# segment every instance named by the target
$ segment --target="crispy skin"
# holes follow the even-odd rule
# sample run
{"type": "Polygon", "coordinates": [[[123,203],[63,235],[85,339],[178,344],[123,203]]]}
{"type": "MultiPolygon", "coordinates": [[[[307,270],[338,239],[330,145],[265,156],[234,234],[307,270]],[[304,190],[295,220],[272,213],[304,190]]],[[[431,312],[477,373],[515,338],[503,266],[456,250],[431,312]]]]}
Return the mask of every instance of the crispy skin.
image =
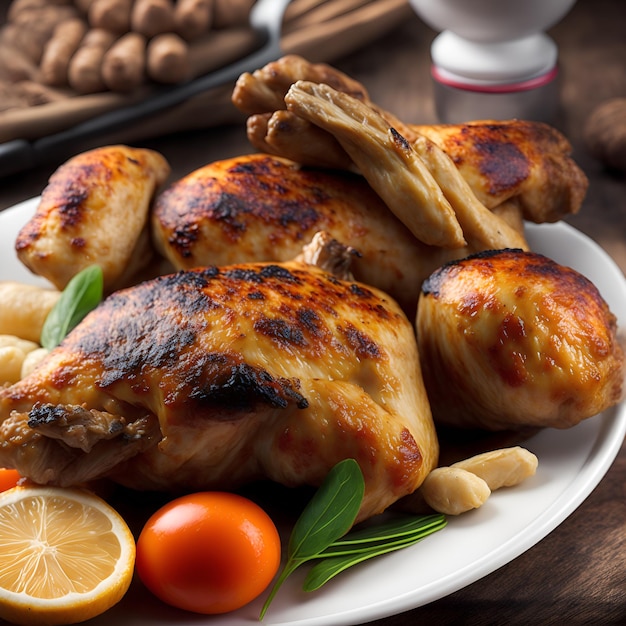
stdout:
{"type": "Polygon", "coordinates": [[[71,278],[87,265],[98,263],[103,269],[105,288],[107,292],[124,284],[151,260],[152,254],[147,225],[150,205],[156,191],[165,181],[170,171],[168,163],[159,153],[149,150],[116,145],[91,150],[73,157],[54,172],[43,192],[34,217],[18,233],[15,248],[19,258],[32,272],[48,279],[59,289],[63,289],[71,278]]]}
{"type": "Polygon", "coordinates": [[[577,213],[588,189],[588,179],[571,157],[571,145],[560,132],[546,124],[522,120],[500,121],[484,120],[455,125],[414,126],[415,131],[429,138],[448,154],[480,200],[490,209],[510,199],[516,198],[526,220],[538,223],[557,221],[566,215],[577,213]]]}
{"type": "Polygon", "coordinates": [[[436,421],[454,426],[500,430],[523,427],[544,427],[567,428],[616,404],[621,399],[624,376],[624,355],[616,334],[616,319],[594,285],[580,274],[541,255],[517,250],[487,252],[448,264],[435,272],[423,285],[417,317],[420,356],[429,398],[436,421]]]}
{"type": "Polygon", "coordinates": [[[208,164],[169,186],[156,199],[153,211],[153,235],[157,247],[178,270],[204,265],[218,265],[254,261],[284,261],[294,258],[318,231],[327,231],[335,238],[358,251],[359,257],[353,259],[351,269],[357,280],[378,287],[396,299],[411,318],[415,312],[421,281],[445,261],[468,253],[467,249],[448,250],[424,245],[415,239],[408,230],[387,208],[362,177],[353,174],[302,168],[288,160],[263,154],[251,154],[208,164]]]}
{"type": "Polygon", "coordinates": [[[318,485],[335,463],[344,458],[356,458],[365,474],[366,492],[359,520],[382,511],[393,502],[416,489],[437,461],[438,445],[421,376],[413,327],[396,304],[381,292],[299,262],[279,264],[242,264],[220,268],[213,267],[168,275],[113,294],[83,320],[30,376],[0,392],[0,465],[16,468],[34,480],[61,484],[107,476],[133,488],[168,490],[228,489],[265,477],[289,486],[318,485]],[[72,427],[89,431],[77,436],[72,427]]]}

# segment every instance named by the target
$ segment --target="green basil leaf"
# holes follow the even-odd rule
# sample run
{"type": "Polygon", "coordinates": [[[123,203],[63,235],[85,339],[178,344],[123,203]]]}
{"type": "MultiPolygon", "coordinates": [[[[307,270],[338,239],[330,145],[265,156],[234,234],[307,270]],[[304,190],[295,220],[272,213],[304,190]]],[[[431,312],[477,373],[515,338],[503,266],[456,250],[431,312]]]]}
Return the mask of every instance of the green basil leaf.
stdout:
{"type": "Polygon", "coordinates": [[[350,554],[343,556],[338,556],[321,560],[309,570],[303,584],[303,590],[307,592],[314,591],[318,589],[331,579],[340,573],[353,566],[371,558],[406,547],[414,543],[418,540],[400,542],[393,546],[379,546],[365,550],[358,551],[354,554],[350,554]]]}
{"type": "Polygon", "coordinates": [[[41,345],[46,349],[50,350],[57,346],[70,331],[84,318],[86,314],[97,306],[102,299],[103,291],[103,276],[102,269],[96,265],[91,265],[78,273],[68,282],[59,299],[48,315],[44,323],[41,334],[41,345]]]}
{"type": "Polygon", "coordinates": [[[300,515],[291,533],[287,553],[287,562],[273,586],[260,612],[259,619],[262,620],[269,606],[285,579],[302,564],[314,558],[334,541],[344,535],[352,526],[362,503],[365,487],[364,479],[359,466],[354,459],[346,459],[333,467],[300,515]]]}
{"type": "Polygon", "coordinates": [[[347,459],[334,466],[305,508],[296,523],[291,534],[288,549],[288,557],[300,560],[307,560],[314,557],[329,545],[350,530],[358,513],[364,494],[364,480],[359,466],[354,459],[347,459]]]}
{"type": "Polygon", "coordinates": [[[350,532],[342,538],[332,543],[320,556],[331,556],[340,551],[351,549],[358,550],[379,543],[393,540],[404,537],[411,537],[432,527],[438,528],[446,523],[446,518],[441,514],[432,514],[420,516],[401,515],[382,524],[372,524],[350,532]]]}

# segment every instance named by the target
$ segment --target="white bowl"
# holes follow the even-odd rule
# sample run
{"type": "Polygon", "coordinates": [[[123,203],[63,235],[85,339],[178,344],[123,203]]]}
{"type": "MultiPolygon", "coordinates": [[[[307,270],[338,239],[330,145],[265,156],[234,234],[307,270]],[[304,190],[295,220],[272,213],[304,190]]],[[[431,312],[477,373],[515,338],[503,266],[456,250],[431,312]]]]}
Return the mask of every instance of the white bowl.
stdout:
{"type": "Polygon", "coordinates": [[[413,9],[422,20],[432,28],[439,31],[450,30],[460,36],[473,41],[489,42],[504,41],[524,37],[549,28],[561,20],[570,10],[577,0],[410,0],[413,9]]]}

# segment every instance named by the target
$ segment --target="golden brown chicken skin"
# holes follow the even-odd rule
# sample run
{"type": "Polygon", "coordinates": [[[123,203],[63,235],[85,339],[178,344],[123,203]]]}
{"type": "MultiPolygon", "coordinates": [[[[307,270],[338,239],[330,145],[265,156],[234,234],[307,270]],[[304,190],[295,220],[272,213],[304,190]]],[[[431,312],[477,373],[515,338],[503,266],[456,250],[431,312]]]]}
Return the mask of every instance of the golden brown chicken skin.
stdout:
{"type": "Polygon", "coordinates": [[[354,457],[363,469],[367,491],[360,514],[361,519],[382,511],[401,496],[414,491],[437,462],[438,444],[422,380],[412,325],[394,302],[380,292],[300,262],[277,264],[242,264],[220,268],[211,267],[164,276],[113,294],[83,320],[30,376],[0,392],[0,465],[15,467],[35,481],[67,485],[106,475],[133,488],[167,490],[228,489],[263,477],[290,486],[319,484],[333,465],[343,458],[354,457]]]}
{"type": "Polygon", "coordinates": [[[428,137],[452,158],[460,172],[480,201],[490,209],[512,199],[518,204],[525,219],[538,223],[554,222],[567,215],[578,212],[588,188],[588,178],[571,157],[572,146],[558,130],[544,123],[521,120],[481,120],[461,124],[421,125],[412,127],[415,131],[428,137]]]}
{"type": "Polygon", "coordinates": [[[417,333],[424,378],[436,422],[456,426],[497,430],[513,429],[525,426],[567,428],[612,406],[621,399],[624,376],[624,356],[617,334],[616,319],[595,286],[582,275],[539,254],[517,250],[487,252],[448,264],[435,272],[423,285],[417,315],[417,333]]]}
{"type": "Polygon", "coordinates": [[[391,295],[413,318],[422,280],[444,261],[466,255],[466,249],[447,250],[423,244],[415,239],[405,226],[395,217],[362,177],[353,174],[303,168],[288,160],[264,154],[251,154],[215,162],[200,168],[162,191],[155,201],[152,218],[153,234],[156,247],[178,269],[188,269],[199,266],[255,261],[284,261],[294,258],[317,231],[326,231],[341,242],[358,250],[360,257],[353,259],[351,269],[356,279],[379,288],[391,295]]]}
{"type": "Polygon", "coordinates": [[[88,265],[97,263],[102,267],[106,292],[124,285],[152,259],[152,250],[148,229],[150,205],[157,189],[164,183],[171,170],[165,158],[155,151],[119,145],[112,145],[84,152],[68,160],[55,171],[43,191],[35,215],[19,232],[15,244],[18,257],[33,273],[45,277],[59,289],[63,289],[73,276],[88,265]]]}

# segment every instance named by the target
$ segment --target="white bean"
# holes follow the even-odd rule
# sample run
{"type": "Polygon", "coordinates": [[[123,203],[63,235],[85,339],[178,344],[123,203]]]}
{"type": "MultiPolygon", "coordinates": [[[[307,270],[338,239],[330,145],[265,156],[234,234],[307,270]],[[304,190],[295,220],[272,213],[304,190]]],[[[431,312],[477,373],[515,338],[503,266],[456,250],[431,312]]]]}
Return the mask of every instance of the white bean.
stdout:
{"type": "Polygon", "coordinates": [[[38,348],[38,344],[10,335],[0,335],[0,384],[8,383],[12,384],[20,380],[22,367],[25,358],[28,353],[38,348]]]}
{"type": "Polygon", "coordinates": [[[439,467],[430,472],[419,489],[426,502],[433,510],[446,515],[457,515],[479,507],[487,500],[491,492],[486,482],[481,478],[463,469],[450,467],[439,467]]]}
{"type": "Polygon", "coordinates": [[[20,374],[20,378],[24,378],[32,372],[36,366],[49,352],[46,348],[38,348],[26,354],[23,362],[20,374]]]}
{"type": "Polygon", "coordinates": [[[492,491],[505,487],[517,485],[527,478],[535,474],[538,464],[538,459],[533,453],[519,446],[505,448],[483,453],[451,465],[451,467],[467,470],[483,479],[492,491]]]}
{"type": "Polygon", "coordinates": [[[14,335],[23,339],[39,342],[42,326],[49,312],[60,296],[60,292],[55,289],[48,289],[36,286],[10,281],[0,281],[0,334],[14,335]]]}

